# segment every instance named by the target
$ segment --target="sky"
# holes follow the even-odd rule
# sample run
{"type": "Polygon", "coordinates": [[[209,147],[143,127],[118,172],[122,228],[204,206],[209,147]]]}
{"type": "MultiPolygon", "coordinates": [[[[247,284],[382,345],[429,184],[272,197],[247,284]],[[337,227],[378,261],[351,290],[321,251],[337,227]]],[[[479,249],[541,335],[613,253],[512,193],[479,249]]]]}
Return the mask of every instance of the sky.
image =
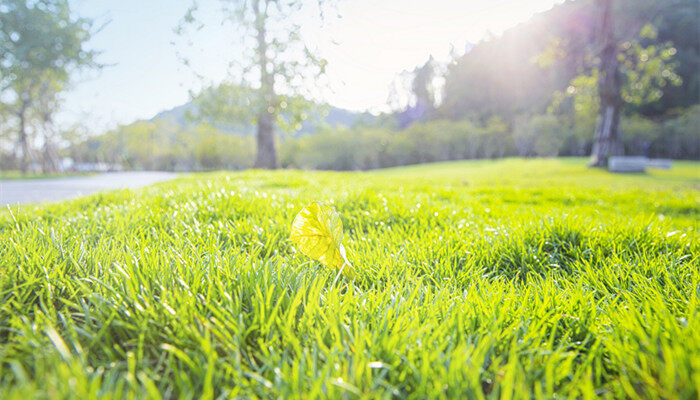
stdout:
{"type": "MultiPolygon", "coordinates": [[[[200,16],[207,28],[191,38],[177,36],[173,30],[191,4],[191,0],[70,0],[75,14],[93,19],[101,28],[88,43],[88,47],[102,52],[98,59],[106,66],[100,71],[76,76],[74,87],[65,95],[64,109],[59,120],[65,125],[79,123],[95,133],[140,119],[149,119],[159,112],[186,103],[192,90],[196,92],[202,84],[219,82],[227,78],[227,65],[238,53],[228,31],[220,26],[220,0],[200,0],[200,16]],[[193,68],[185,67],[177,55],[178,51],[197,61],[193,68]]],[[[341,18],[329,18],[323,26],[301,23],[315,28],[305,29],[306,38],[329,63],[322,98],[332,105],[355,111],[379,112],[388,110],[387,100],[390,86],[400,72],[423,64],[431,54],[439,60],[448,61],[451,47],[461,54],[468,43],[475,43],[489,35],[496,35],[528,19],[534,14],[548,9],[562,0],[341,0],[336,8],[341,18]]]]}

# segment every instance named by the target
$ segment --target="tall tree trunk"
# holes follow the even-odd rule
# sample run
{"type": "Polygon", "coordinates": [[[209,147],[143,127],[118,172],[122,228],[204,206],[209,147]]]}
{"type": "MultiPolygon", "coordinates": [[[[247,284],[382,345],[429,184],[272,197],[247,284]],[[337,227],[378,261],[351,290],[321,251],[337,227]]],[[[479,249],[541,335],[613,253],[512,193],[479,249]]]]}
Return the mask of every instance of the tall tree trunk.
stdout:
{"type": "Polygon", "coordinates": [[[45,135],[44,142],[42,169],[45,174],[51,173],[55,173],[59,172],[59,160],[58,153],[56,147],[51,139],[49,135],[45,135]]]}
{"type": "Polygon", "coordinates": [[[273,115],[265,110],[263,110],[258,117],[257,125],[257,154],[254,166],[255,168],[274,169],[278,168],[278,164],[274,137],[273,122],[273,115]]]}
{"type": "Polygon", "coordinates": [[[29,154],[29,149],[28,136],[26,130],[26,108],[22,106],[18,115],[19,119],[19,141],[21,149],[22,155],[20,162],[20,169],[22,174],[24,175],[28,172],[29,154]]]}
{"type": "Polygon", "coordinates": [[[266,30],[267,6],[267,0],[256,0],[254,6],[256,17],[257,40],[259,61],[259,67],[261,71],[261,93],[263,97],[263,106],[258,116],[257,127],[257,153],[254,168],[273,169],[278,168],[278,162],[275,143],[274,130],[275,104],[274,81],[274,74],[268,70],[269,61],[267,55],[266,30]],[[264,7],[261,3],[265,3],[264,7]]]}
{"type": "Polygon", "coordinates": [[[606,167],[609,156],[622,155],[623,149],[619,133],[620,110],[623,104],[621,96],[621,75],[619,69],[617,43],[615,39],[612,15],[612,0],[597,0],[601,10],[600,34],[602,46],[600,72],[598,83],[598,89],[600,100],[600,107],[598,121],[595,133],[590,162],[591,167],[606,167]]]}

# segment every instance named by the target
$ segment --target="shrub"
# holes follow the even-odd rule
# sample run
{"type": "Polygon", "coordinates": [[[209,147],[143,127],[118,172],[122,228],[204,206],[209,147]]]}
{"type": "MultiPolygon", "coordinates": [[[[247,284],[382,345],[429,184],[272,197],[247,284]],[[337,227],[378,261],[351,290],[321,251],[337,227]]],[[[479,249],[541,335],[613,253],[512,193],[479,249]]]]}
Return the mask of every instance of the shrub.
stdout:
{"type": "Polygon", "coordinates": [[[654,142],[658,142],[662,135],[662,129],[661,125],[649,119],[639,116],[623,117],[620,126],[620,132],[626,155],[648,155],[650,148],[654,142]]]}
{"type": "Polygon", "coordinates": [[[529,118],[518,118],[513,129],[513,137],[515,146],[517,150],[517,154],[524,157],[531,156],[538,156],[545,157],[556,156],[560,153],[568,138],[571,134],[569,129],[554,115],[536,115],[529,118]]]}
{"type": "Polygon", "coordinates": [[[674,158],[691,159],[700,159],[700,105],[695,105],[682,112],[676,117],[667,121],[663,126],[663,137],[656,141],[651,150],[652,156],[662,156],[674,158]]]}

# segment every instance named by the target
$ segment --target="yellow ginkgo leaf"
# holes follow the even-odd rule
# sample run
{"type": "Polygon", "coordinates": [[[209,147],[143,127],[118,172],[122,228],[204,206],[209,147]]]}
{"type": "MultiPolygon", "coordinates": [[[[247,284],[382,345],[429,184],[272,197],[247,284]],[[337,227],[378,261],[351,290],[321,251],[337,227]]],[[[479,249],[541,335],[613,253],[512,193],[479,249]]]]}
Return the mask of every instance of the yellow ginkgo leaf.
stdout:
{"type": "Polygon", "coordinates": [[[301,210],[294,219],[291,234],[291,239],[298,247],[301,252],[331,268],[342,269],[343,274],[350,279],[354,279],[354,269],[345,256],[345,250],[342,244],[343,232],[342,222],[333,208],[323,203],[312,202],[301,210]]]}

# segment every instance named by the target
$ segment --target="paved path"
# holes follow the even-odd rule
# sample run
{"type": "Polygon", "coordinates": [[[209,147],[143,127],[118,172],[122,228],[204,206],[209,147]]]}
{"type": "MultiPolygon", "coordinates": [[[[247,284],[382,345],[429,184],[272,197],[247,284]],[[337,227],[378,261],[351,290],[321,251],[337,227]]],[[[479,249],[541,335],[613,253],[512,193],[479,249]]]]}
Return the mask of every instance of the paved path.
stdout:
{"type": "Polygon", "coordinates": [[[177,174],[165,172],[120,172],[116,173],[106,173],[89,176],[43,179],[11,180],[0,180],[0,206],[63,200],[90,194],[100,191],[128,188],[135,188],[148,185],[173,178],[177,174]]]}

